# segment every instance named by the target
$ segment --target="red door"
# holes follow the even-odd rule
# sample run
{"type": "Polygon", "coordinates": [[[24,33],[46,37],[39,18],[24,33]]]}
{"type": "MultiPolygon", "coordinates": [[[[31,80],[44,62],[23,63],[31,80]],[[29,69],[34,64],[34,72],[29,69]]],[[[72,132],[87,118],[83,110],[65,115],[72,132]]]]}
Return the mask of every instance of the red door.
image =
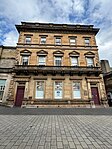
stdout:
{"type": "Polygon", "coordinates": [[[16,98],[15,102],[15,106],[20,107],[22,105],[22,101],[24,97],[24,94],[25,86],[18,86],[17,89],[16,98]]]}
{"type": "Polygon", "coordinates": [[[91,87],[92,97],[92,99],[96,105],[99,105],[100,104],[99,100],[99,96],[98,89],[97,87],[91,87]]]}

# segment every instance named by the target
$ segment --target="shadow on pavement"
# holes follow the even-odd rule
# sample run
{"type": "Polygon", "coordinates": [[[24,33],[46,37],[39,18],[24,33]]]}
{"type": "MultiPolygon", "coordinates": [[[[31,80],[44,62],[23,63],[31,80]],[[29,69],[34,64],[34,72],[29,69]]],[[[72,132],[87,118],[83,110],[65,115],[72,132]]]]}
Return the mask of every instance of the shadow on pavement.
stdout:
{"type": "Polygon", "coordinates": [[[0,115],[112,115],[112,108],[19,108],[15,107],[11,108],[9,107],[4,107],[0,106],[0,115]]]}

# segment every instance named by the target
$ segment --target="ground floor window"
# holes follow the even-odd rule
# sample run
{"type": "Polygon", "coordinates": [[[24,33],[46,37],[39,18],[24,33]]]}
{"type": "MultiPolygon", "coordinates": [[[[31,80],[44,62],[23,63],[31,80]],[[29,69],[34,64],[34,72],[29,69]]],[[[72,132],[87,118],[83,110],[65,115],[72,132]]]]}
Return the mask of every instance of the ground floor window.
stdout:
{"type": "Polygon", "coordinates": [[[80,84],[79,82],[73,82],[73,98],[77,98],[80,99],[81,97],[80,84]]]}
{"type": "Polygon", "coordinates": [[[5,78],[4,80],[0,80],[0,100],[2,100],[3,95],[5,87],[6,82],[5,78]]]}
{"type": "Polygon", "coordinates": [[[44,81],[37,81],[36,84],[36,93],[35,98],[39,99],[43,99],[44,97],[44,81]]]}
{"type": "Polygon", "coordinates": [[[62,81],[55,81],[54,84],[54,98],[59,99],[61,99],[63,94],[62,89],[62,81]]]}

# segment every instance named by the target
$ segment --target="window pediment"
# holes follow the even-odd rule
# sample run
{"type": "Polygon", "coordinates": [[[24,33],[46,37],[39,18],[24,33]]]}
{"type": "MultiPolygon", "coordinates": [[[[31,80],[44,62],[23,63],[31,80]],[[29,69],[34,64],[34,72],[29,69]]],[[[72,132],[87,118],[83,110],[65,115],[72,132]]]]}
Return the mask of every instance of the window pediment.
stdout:
{"type": "Polygon", "coordinates": [[[56,51],[52,53],[54,54],[52,55],[57,56],[63,56],[65,54],[61,51],[56,51]]]}
{"type": "Polygon", "coordinates": [[[69,56],[71,57],[75,56],[73,57],[79,57],[80,53],[76,52],[77,51],[73,51],[69,53],[69,56]]]}
{"type": "Polygon", "coordinates": [[[84,54],[86,57],[95,57],[95,53],[91,52],[88,52],[84,54]]]}
{"type": "Polygon", "coordinates": [[[20,53],[20,55],[29,56],[30,56],[32,52],[26,49],[24,51],[23,49],[20,53]]]}
{"type": "Polygon", "coordinates": [[[37,55],[40,56],[45,56],[49,53],[47,51],[41,50],[37,52],[37,55]]]}

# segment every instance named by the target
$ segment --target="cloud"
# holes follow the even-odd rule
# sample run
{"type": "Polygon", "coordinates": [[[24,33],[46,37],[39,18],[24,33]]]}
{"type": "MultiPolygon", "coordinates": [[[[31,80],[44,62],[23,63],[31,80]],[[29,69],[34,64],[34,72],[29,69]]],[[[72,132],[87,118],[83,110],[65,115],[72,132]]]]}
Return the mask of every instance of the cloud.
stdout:
{"type": "Polygon", "coordinates": [[[17,0],[19,1],[11,0],[1,0],[0,7],[0,38],[0,44],[10,45],[14,45],[17,41],[18,34],[15,28],[15,24],[20,24],[21,21],[43,22],[62,23],[68,23],[79,24],[77,23],[86,24],[92,24],[100,28],[100,31],[97,36],[97,41],[99,48],[100,58],[103,59],[109,59],[110,61],[111,66],[112,66],[111,51],[112,43],[111,45],[112,37],[112,10],[111,5],[112,7],[112,1],[110,0],[105,0],[107,1],[101,0],[50,0],[17,0]]]}
{"type": "Polygon", "coordinates": [[[16,46],[17,40],[18,42],[18,36],[15,31],[11,31],[9,32],[4,35],[3,45],[16,46]]]}

